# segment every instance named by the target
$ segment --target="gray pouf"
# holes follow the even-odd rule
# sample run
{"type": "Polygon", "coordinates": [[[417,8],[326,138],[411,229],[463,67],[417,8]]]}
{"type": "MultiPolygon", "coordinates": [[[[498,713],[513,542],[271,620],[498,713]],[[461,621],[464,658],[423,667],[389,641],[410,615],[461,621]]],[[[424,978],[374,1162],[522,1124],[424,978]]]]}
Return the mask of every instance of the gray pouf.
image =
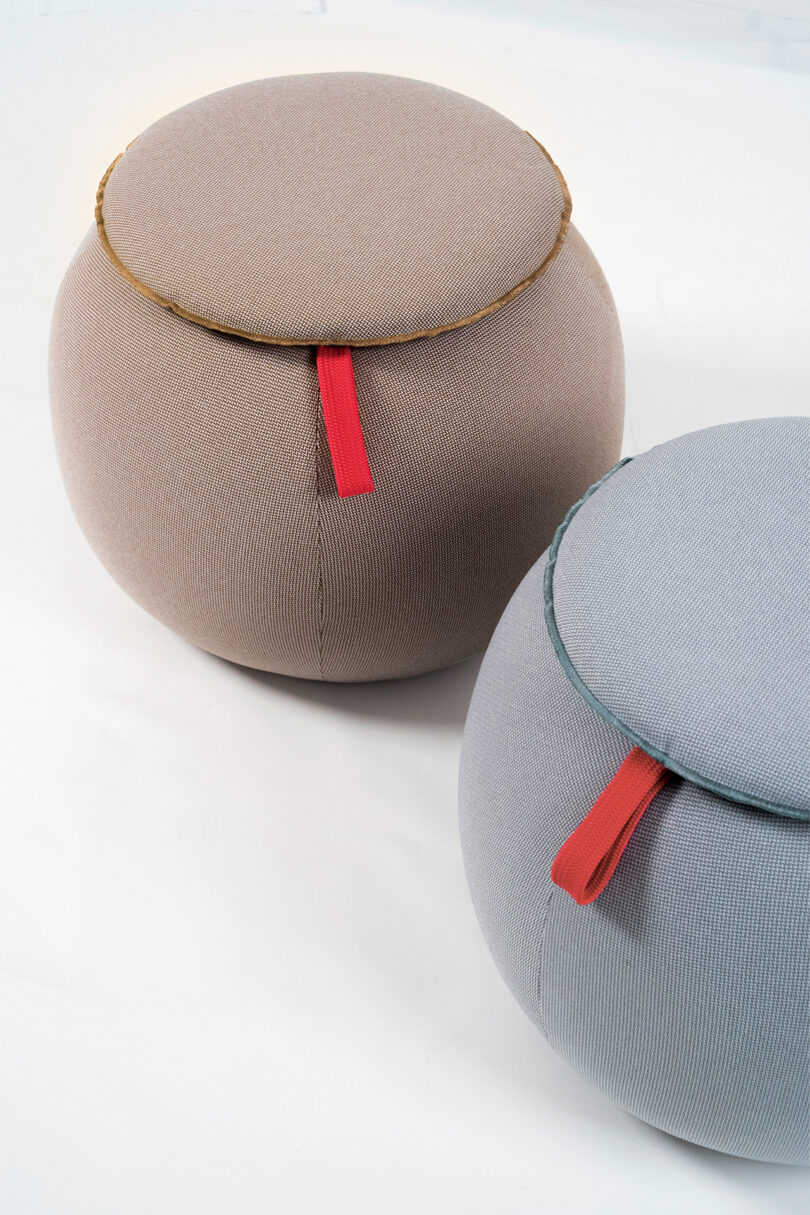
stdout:
{"type": "Polygon", "coordinates": [[[505,980],[548,1040],[580,1073],[628,1111],[670,1133],[718,1150],[765,1161],[807,1163],[810,1152],[810,803],[810,419],[790,418],[731,424],[687,435],[616,467],[568,514],[550,550],[527,575],[501,619],[481,670],[466,726],[460,789],[462,841],[471,893],[487,940],[505,980]],[[586,852],[605,823],[605,805],[628,791],[628,771],[641,760],[664,776],[608,856],[586,852]],[[602,890],[574,901],[563,860],[602,890]]]}

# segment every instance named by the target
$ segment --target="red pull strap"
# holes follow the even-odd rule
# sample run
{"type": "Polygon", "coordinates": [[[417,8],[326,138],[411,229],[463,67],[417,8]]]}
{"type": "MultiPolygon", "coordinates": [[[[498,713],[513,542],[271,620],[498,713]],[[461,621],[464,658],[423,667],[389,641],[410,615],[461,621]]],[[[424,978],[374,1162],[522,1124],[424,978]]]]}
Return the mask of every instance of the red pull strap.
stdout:
{"type": "Polygon", "coordinates": [[[613,778],[603,791],[584,820],[569,837],[558,852],[551,869],[551,880],[568,893],[580,906],[593,902],[607,885],[641,817],[653,799],[670,778],[671,772],[636,746],[627,757],[613,778]]]}
{"type": "Polygon", "coordinates": [[[368,462],[361,424],[350,347],[318,346],[316,354],[317,371],[327,438],[334,471],[338,495],[342,498],[373,492],[374,486],[368,462]]]}

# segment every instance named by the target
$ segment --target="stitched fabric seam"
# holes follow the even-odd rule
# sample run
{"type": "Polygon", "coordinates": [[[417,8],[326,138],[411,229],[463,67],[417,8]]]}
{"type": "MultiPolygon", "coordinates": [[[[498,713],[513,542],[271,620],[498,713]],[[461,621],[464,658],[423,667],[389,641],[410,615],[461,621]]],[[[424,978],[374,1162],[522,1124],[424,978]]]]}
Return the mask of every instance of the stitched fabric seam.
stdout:
{"type": "Polygon", "coordinates": [[[321,470],[320,448],[320,427],[322,406],[319,391],[314,413],[315,423],[315,486],[316,532],[317,588],[317,651],[319,680],[324,681],[324,629],[325,595],[323,569],[323,550],[320,483],[321,470]]]}
{"type": "Polygon", "coordinates": [[[700,773],[651,744],[623,722],[595,696],[576,669],[564,645],[557,625],[553,594],[553,578],[561,543],[570,523],[580,509],[602,486],[605,482],[633,458],[628,457],[620,461],[598,481],[588,489],[581,499],[570,508],[555,534],[544,573],[543,598],[545,624],[552,644],[563,669],[569,680],[589,706],[630,741],[678,775],[728,800],[771,812],[785,817],[806,821],[810,816],[807,812],[746,793],[735,789],[700,773]]]}
{"type": "Polygon", "coordinates": [[[540,940],[539,955],[536,972],[536,986],[537,1012],[540,1030],[551,1046],[546,1023],[545,1009],[542,1000],[542,994],[545,989],[542,980],[542,974],[545,961],[548,938],[548,924],[551,904],[557,889],[552,885],[546,904],[540,932],[540,940]]]}
{"type": "Polygon", "coordinates": [[[103,214],[104,193],[111,174],[124,154],[119,154],[108,168],[100,181],[96,195],[95,218],[100,243],[115,270],[136,290],[146,298],[185,319],[211,330],[257,342],[285,346],[335,345],[357,347],[380,346],[405,342],[424,337],[433,337],[470,324],[501,308],[533,283],[556,259],[564,244],[572,209],[572,199],[563,175],[544,147],[530,133],[526,132],[540,150],[554,172],[561,191],[563,204],[559,229],[550,250],[537,268],[519,283],[494,301],[468,316],[450,323],[401,335],[359,340],[334,339],[328,342],[317,338],[295,339],[262,334],[219,323],[194,313],[150,288],[136,277],[123,262],[113,248],[106,230],[103,214]]]}

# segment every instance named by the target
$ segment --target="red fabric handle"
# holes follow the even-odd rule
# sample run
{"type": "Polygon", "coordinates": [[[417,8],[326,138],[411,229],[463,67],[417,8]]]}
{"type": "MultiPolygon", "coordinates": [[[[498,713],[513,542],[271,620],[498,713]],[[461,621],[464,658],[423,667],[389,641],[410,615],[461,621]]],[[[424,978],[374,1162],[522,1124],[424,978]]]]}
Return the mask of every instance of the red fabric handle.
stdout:
{"type": "Polygon", "coordinates": [[[641,817],[653,799],[671,777],[671,772],[636,746],[594,804],[587,816],[561,847],[552,865],[551,872],[552,881],[571,895],[579,905],[592,903],[607,885],[641,817]]]}
{"type": "Polygon", "coordinates": [[[327,438],[334,471],[338,495],[342,498],[373,492],[374,488],[362,431],[350,347],[318,346],[316,356],[317,370],[327,438]]]}

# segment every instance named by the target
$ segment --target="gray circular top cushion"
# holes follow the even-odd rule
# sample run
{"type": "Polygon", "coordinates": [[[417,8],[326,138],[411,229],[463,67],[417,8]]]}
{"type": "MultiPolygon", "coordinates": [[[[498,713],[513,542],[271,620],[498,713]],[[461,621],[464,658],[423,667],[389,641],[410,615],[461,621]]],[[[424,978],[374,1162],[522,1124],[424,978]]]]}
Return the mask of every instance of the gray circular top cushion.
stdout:
{"type": "Polygon", "coordinates": [[[466,322],[522,287],[556,255],[564,239],[571,204],[563,180],[541,147],[515,124],[476,101],[432,84],[377,74],[337,73],[274,78],[236,86],[197,100],[157,121],[133,142],[101,185],[97,218],[115,265],[138,289],[205,324],[262,340],[296,344],[363,344],[399,340],[466,322]]]}
{"type": "Polygon", "coordinates": [[[732,424],[689,434],[617,467],[570,512],[552,546],[545,582],[546,620],[563,667],[587,700],[625,735],[676,772],[724,796],[792,817],[810,816],[810,418],[780,418],[732,424]]]}

